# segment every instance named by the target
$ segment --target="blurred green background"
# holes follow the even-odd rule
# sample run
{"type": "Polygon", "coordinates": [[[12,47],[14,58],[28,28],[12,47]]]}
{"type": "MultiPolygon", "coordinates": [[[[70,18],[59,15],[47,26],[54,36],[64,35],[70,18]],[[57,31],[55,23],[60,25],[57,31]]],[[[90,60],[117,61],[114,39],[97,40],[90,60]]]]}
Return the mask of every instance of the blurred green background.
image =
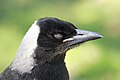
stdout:
{"type": "Polygon", "coordinates": [[[55,17],[71,22],[77,27],[80,29],[84,29],[88,30],[95,31],[104,35],[104,38],[103,38],[99,40],[88,42],[76,48],[69,51],[68,52],[66,58],[66,64],[68,68],[70,75],[71,80],[120,80],[120,0],[0,0],[0,73],[11,63],[14,58],[20,43],[25,33],[31,25],[35,20],[44,17],[55,17]]]}

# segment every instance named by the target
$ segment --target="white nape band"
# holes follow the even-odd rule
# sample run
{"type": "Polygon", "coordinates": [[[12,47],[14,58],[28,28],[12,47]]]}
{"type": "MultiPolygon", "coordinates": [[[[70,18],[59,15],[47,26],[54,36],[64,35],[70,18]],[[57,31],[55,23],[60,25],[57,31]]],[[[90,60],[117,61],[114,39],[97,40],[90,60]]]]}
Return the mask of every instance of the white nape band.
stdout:
{"type": "Polygon", "coordinates": [[[40,28],[37,24],[37,21],[34,22],[34,23],[30,28],[24,37],[19,48],[15,58],[13,62],[10,67],[12,71],[13,70],[17,70],[23,73],[31,73],[31,71],[36,64],[33,57],[35,49],[36,49],[37,45],[37,40],[40,32],[40,28]]]}

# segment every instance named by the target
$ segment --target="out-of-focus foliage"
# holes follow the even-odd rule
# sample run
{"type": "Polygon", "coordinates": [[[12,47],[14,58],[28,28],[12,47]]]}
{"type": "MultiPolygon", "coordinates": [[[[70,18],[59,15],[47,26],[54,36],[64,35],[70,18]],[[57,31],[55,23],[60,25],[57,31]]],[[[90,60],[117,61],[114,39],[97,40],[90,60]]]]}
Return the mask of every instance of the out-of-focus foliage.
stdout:
{"type": "Polygon", "coordinates": [[[75,49],[68,51],[66,58],[66,64],[69,70],[71,80],[120,80],[120,0],[0,0],[0,72],[1,72],[11,63],[15,56],[15,54],[18,48],[23,36],[27,30],[36,19],[44,17],[55,17],[72,22],[76,26],[81,29],[84,29],[98,32],[104,35],[103,39],[90,42],[88,42],[75,49]]]}

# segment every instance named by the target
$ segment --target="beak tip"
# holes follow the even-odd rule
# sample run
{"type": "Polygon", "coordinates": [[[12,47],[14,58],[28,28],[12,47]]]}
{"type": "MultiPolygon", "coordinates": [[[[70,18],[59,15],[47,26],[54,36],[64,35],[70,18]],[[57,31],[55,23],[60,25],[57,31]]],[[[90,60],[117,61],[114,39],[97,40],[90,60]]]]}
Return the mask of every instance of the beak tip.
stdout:
{"type": "Polygon", "coordinates": [[[100,34],[95,32],[91,32],[91,35],[97,38],[103,38],[104,36],[100,34]]]}
{"type": "Polygon", "coordinates": [[[100,34],[99,37],[101,38],[105,37],[104,36],[100,34]]]}

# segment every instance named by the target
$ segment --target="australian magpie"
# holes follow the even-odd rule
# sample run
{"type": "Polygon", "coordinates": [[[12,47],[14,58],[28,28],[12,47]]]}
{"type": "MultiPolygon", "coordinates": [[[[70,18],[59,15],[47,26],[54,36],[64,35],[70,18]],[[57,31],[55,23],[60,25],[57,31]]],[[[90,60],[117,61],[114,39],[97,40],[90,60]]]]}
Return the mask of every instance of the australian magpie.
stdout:
{"type": "Polygon", "coordinates": [[[69,75],[64,61],[66,53],[68,50],[73,48],[87,41],[88,41],[101,38],[103,36],[95,32],[92,32],[84,30],[77,29],[72,23],[55,18],[47,17],[48,18],[43,18],[35,21],[30,28],[24,37],[18,50],[16,56],[14,60],[11,64],[0,76],[0,80],[69,80],[69,75]]]}

